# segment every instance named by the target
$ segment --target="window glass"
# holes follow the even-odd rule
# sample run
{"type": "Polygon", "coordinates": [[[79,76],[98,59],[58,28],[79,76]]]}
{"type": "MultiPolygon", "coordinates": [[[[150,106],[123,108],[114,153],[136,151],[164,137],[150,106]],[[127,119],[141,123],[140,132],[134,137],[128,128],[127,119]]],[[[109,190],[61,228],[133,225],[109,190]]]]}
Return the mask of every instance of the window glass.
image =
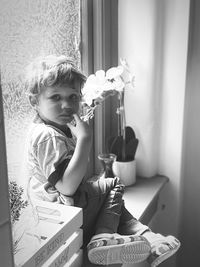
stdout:
{"type": "Polygon", "coordinates": [[[78,49],[78,45],[80,40],[80,0],[26,0],[0,0],[1,5],[0,14],[0,56],[1,78],[3,94],[3,99],[5,123],[8,171],[8,177],[12,180],[20,181],[20,173],[19,168],[22,163],[23,149],[24,140],[26,133],[27,126],[32,118],[33,112],[29,105],[25,92],[25,86],[23,81],[25,68],[35,57],[50,54],[64,54],[72,57],[79,67],[81,66],[81,56],[78,49]]]}

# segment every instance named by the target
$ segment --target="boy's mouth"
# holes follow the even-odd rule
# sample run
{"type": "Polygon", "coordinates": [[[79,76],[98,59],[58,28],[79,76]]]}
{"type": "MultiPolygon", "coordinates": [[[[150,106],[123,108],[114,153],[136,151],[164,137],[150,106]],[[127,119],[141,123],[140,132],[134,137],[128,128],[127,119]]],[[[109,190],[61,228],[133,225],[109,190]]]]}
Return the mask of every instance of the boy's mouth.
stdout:
{"type": "Polygon", "coordinates": [[[70,118],[73,116],[73,113],[62,113],[64,114],[60,114],[59,117],[70,118]]]}

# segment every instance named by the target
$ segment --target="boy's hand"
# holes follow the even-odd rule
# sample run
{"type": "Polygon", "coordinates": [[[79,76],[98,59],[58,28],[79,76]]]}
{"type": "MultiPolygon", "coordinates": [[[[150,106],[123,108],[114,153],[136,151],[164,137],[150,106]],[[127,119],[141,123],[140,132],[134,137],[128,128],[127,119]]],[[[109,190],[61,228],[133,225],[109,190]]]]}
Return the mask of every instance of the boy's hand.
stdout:
{"type": "Polygon", "coordinates": [[[70,129],[72,133],[76,136],[77,140],[80,139],[91,139],[92,135],[89,125],[86,122],[82,121],[78,115],[79,114],[74,114],[73,116],[75,121],[75,125],[71,124],[73,123],[68,123],[67,125],[70,129]]]}

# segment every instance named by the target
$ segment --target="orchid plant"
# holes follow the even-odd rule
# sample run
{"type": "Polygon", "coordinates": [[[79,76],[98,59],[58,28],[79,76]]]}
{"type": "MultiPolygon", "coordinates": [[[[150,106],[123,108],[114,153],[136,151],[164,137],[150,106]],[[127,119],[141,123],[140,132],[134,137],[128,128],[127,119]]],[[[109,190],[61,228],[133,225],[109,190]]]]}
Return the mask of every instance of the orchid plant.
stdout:
{"type": "MultiPolygon", "coordinates": [[[[91,74],[87,79],[85,84],[82,90],[83,98],[83,105],[85,110],[85,114],[81,117],[84,121],[88,121],[89,119],[93,118],[95,109],[108,97],[117,94],[119,103],[117,110],[118,120],[118,142],[112,142],[110,149],[113,153],[117,154],[117,159],[123,161],[127,161],[126,148],[126,125],[124,103],[124,95],[127,88],[134,88],[134,77],[131,72],[128,64],[125,59],[120,59],[120,66],[110,68],[106,72],[103,70],[98,70],[95,74],[91,74]],[[118,150],[114,149],[114,143],[118,146],[118,150]],[[120,139],[120,145],[118,144],[120,139]]],[[[133,130],[131,132],[133,138],[136,138],[133,130]]],[[[134,151],[132,158],[134,159],[135,152],[134,151]]],[[[137,146],[136,144],[135,150],[136,150],[137,146]]]]}
{"type": "MultiPolygon", "coordinates": [[[[99,105],[108,97],[113,95],[117,93],[120,95],[119,96],[123,94],[125,89],[127,85],[131,85],[133,88],[134,77],[131,73],[128,65],[125,59],[120,60],[121,65],[109,69],[105,72],[104,70],[98,70],[95,74],[91,74],[87,79],[85,84],[82,90],[83,98],[83,103],[86,108],[86,114],[81,118],[86,121],[94,117],[94,111],[98,105],[99,105]]],[[[116,111],[120,113],[120,110],[116,111]]],[[[120,107],[123,108],[125,107],[120,107]]]]}

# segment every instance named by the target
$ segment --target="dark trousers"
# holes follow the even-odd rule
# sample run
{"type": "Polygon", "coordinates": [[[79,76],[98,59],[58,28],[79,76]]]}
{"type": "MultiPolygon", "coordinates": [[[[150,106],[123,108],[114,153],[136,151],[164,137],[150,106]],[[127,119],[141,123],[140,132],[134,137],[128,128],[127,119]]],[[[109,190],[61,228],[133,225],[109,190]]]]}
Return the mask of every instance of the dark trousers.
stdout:
{"type": "Polygon", "coordinates": [[[128,235],[133,234],[141,234],[148,229],[148,227],[139,222],[136,218],[133,217],[125,207],[123,197],[124,189],[124,185],[120,183],[119,177],[112,178],[100,179],[96,181],[92,181],[86,182],[80,185],[76,192],[74,196],[74,202],[75,206],[83,208],[83,242],[85,247],[95,233],[97,229],[102,228],[108,229],[112,232],[116,232],[120,234],[128,235]]]}

